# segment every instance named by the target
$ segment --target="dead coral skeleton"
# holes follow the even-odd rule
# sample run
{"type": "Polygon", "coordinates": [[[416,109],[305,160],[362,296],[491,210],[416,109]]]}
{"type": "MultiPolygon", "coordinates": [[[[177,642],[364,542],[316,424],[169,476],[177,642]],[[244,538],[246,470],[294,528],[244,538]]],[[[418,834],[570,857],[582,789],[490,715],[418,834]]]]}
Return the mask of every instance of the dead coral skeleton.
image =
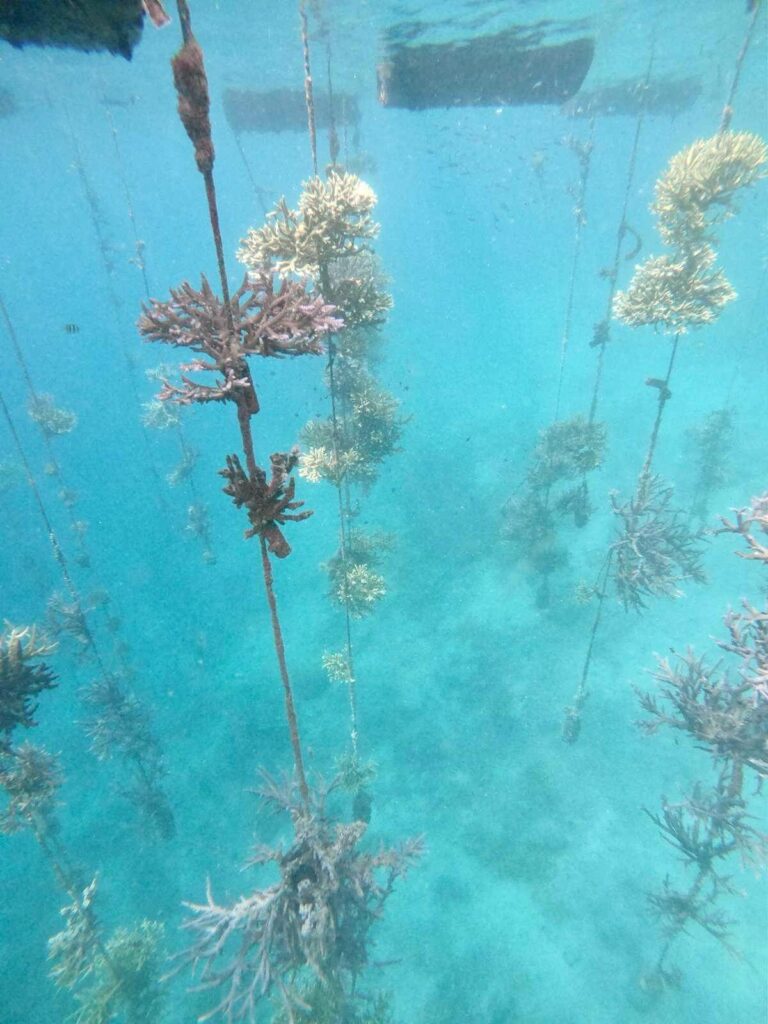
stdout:
{"type": "Polygon", "coordinates": [[[288,848],[257,848],[249,864],[276,866],[281,876],[275,884],[244,896],[229,907],[216,902],[209,882],[205,904],[186,904],[194,917],[184,925],[193,934],[193,944],[182,956],[182,963],[200,971],[198,989],[217,991],[220,1000],[201,1020],[219,1016],[228,1021],[255,1021],[258,1002],[274,994],[280,997],[291,1023],[300,1019],[296,1012],[302,1004],[297,986],[303,977],[315,977],[329,987],[348,991],[368,962],[369,932],[396,883],[421,851],[420,840],[409,841],[401,849],[383,850],[375,854],[362,853],[358,848],[366,829],[365,822],[340,823],[327,816],[325,809],[326,790],[315,789],[308,808],[291,782],[279,783],[265,774],[261,795],[273,809],[289,813],[293,835],[288,848]]]}

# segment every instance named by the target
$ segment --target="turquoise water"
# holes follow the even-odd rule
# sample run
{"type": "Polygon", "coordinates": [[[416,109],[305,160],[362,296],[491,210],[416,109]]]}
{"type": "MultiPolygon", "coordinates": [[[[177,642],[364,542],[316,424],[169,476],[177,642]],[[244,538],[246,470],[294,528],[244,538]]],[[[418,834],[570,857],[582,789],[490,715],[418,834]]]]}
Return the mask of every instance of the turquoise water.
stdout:
{"type": "MultiPolygon", "coordinates": [[[[695,103],[643,117],[626,218],[644,243],[638,259],[663,251],[648,207],[656,180],[676,151],[716,132],[749,19],[743,4],[514,4],[358,4],[323,4],[333,46],[335,88],[358,96],[360,142],[347,144],[379,198],[377,247],[395,299],[374,370],[408,416],[400,446],[365,493],[355,525],[392,532],[397,541],[382,565],[388,592],[371,617],[353,622],[361,753],[377,764],[368,847],[424,834],[426,854],[395,890],[376,926],[366,987],[391,992],[394,1019],[403,1024],[612,1024],[635,1021],[758,1024],[766,1018],[765,883],[733,856],[728,868],[737,894],[721,898],[740,960],[695,926],[676,941],[671,961],[682,971],[682,986],[657,993],[642,984],[662,942],[645,897],[669,875],[684,888],[694,876],[644,813],[713,777],[712,760],[685,735],[642,736],[635,688],[653,688],[654,652],[715,649],[727,608],[764,599],[765,569],[735,556],[737,537],[710,537],[703,556],[707,585],[686,584],[679,600],[654,600],[642,616],[626,613],[610,590],[597,639],[579,741],[562,743],[562,719],[579,679],[596,608],[574,598],[579,581],[594,582],[615,532],[610,492],[630,493],[642,466],[658,393],[643,382],[665,375],[671,341],[653,330],[612,325],[599,408],[608,436],[605,462],[589,479],[594,512],[586,528],[559,527],[569,559],[551,575],[549,605],[537,607],[538,578],[503,536],[503,507],[522,488],[539,432],[554,419],[575,239],[579,164],[566,137],[593,142],[559,415],[588,412],[594,372],[593,325],[605,315],[612,261],[637,123],[635,114],[569,118],[556,104],[401,111],[376,105],[376,67],[388,26],[421,22],[418,41],[435,42],[545,19],[584,19],[578,32],[596,40],[585,92],[645,74],[653,46],[653,79],[694,77],[701,87],[695,103]]],[[[168,61],[180,44],[177,24],[145,33],[131,63],[107,56],[0,46],[0,83],[16,104],[0,121],[0,291],[35,389],[78,415],[76,430],[51,442],[87,532],[90,569],[76,564],[78,548],[39,432],[27,415],[28,386],[5,324],[0,329],[3,397],[85,605],[99,588],[109,591],[110,608],[88,611],[89,625],[109,666],[131,663],[130,687],[146,706],[165,761],[176,835],[160,841],[124,794],[123,761],[97,762],[83,730],[82,690],[99,670],[66,636],[50,660],[60,686],[42,695],[31,739],[62,757],[58,840],[87,880],[99,873],[99,917],[107,930],[148,918],[164,922],[169,953],[185,947],[183,900],[203,902],[207,877],[219,901],[231,903],[261,883],[254,869],[241,870],[255,842],[275,842],[282,827],[253,794],[260,768],[288,771],[292,762],[256,541],[241,539],[248,522],[220,492],[224,456],[240,448],[236,418],[221,405],[182,410],[185,438],[200,454],[190,485],[164,482],[180,458],[175,432],[141,431],[141,407],[157,389],[143,372],[177,353],[141,342],[135,324],[147,295],[135,256],[140,238],[151,296],[217,273],[202,184],[179,119],[168,61]],[[188,506],[208,504],[214,564],[185,527],[188,506]]],[[[687,510],[696,498],[695,448],[689,432],[715,410],[729,409],[735,426],[725,477],[709,495],[709,523],[766,491],[766,188],[763,181],[739,198],[739,213],[719,230],[718,260],[739,294],[716,323],[682,337],[655,463],[687,510]]],[[[295,5],[199,2],[191,10],[210,83],[216,179],[230,283],[239,284],[236,244],[283,194],[293,206],[312,168],[306,133],[234,134],[222,111],[225,88],[303,88],[301,42],[295,5]]],[[[274,563],[275,585],[310,777],[330,776],[349,732],[346,693],[326,680],[320,655],[343,645],[344,623],[321,566],[337,548],[337,496],[332,486],[297,480],[313,518],[285,528],[294,553],[274,563]]],[[[0,1023],[45,1024],[67,1020],[76,1004],[47,977],[46,941],[62,925],[58,909],[68,902],[32,833],[2,837],[0,923],[0,1023]]],[[[0,422],[0,461],[12,467],[10,486],[1,493],[0,613],[13,623],[43,622],[50,594],[67,592],[6,419],[0,422]]],[[[292,446],[308,418],[329,415],[320,359],[255,362],[253,370],[262,411],[253,423],[257,457],[292,446]]],[[[766,17],[758,17],[734,103],[733,129],[766,135],[766,17]]],[[[186,993],[188,973],[168,982],[167,1022],[191,1021],[212,1005],[210,996],[186,993]]],[[[752,776],[745,787],[750,811],[765,822],[765,804],[752,776]]],[[[621,257],[617,285],[627,288],[635,261],[621,257]]],[[[349,798],[336,795],[333,812],[349,818],[349,798]]],[[[316,69],[324,67],[323,43],[312,38],[316,69]]],[[[319,132],[320,164],[328,158],[327,134],[319,132]]]]}

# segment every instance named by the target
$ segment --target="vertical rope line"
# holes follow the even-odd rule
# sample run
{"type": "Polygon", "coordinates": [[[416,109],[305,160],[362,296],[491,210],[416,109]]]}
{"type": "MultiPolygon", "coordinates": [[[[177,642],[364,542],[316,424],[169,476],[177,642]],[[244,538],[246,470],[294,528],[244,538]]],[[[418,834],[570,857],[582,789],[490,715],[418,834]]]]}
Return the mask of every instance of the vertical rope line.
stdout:
{"type": "Polygon", "coordinates": [[[622,248],[628,228],[626,219],[633,186],[640,140],[646,113],[646,98],[655,57],[655,34],[644,80],[643,100],[636,120],[635,131],[630,156],[614,253],[609,280],[609,290],[599,343],[593,388],[589,414],[590,426],[595,421],[604,368],[605,351],[610,338],[610,326],[622,248]]]}
{"type": "Polygon", "coordinates": [[[316,125],[315,110],[313,94],[313,83],[311,71],[308,31],[308,23],[305,2],[301,0],[300,5],[301,32],[304,64],[304,85],[308,122],[308,126],[312,157],[313,174],[316,178],[318,171],[316,125]]]}
{"type": "MultiPolygon", "coordinates": [[[[311,811],[311,801],[304,768],[300,736],[292,686],[286,662],[284,644],[273,584],[273,577],[269,555],[264,538],[260,536],[261,559],[264,584],[270,612],[275,651],[277,656],[283,689],[295,769],[304,809],[308,815],[311,811]]],[[[204,178],[210,225],[216,248],[220,279],[231,333],[235,334],[232,306],[227,285],[226,271],[213,172],[213,148],[208,124],[206,141],[209,147],[209,162],[202,167],[198,159],[198,167],[204,178]]],[[[256,462],[250,421],[253,414],[259,410],[253,387],[253,408],[246,407],[243,401],[237,401],[237,415],[247,468],[252,478],[257,475],[258,469],[256,462]]],[[[187,0],[176,0],[181,23],[184,46],[197,47],[191,28],[191,21],[187,0]]],[[[199,73],[204,83],[207,104],[207,86],[202,51],[198,51],[195,63],[199,63],[199,73]]],[[[196,151],[196,160],[198,151],[197,142],[193,139],[196,151]]],[[[188,135],[189,130],[182,116],[188,135]]]]}
{"type": "Polygon", "coordinates": [[[566,359],[572,328],[573,313],[575,298],[575,284],[585,220],[584,210],[586,191],[590,168],[595,124],[595,118],[591,117],[590,123],[588,148],[581,160],[581,170],[575,215],[575,225],[574,240],[565,317],[561,343],[557,393],[554,420],[559,420],[566,359]]]}

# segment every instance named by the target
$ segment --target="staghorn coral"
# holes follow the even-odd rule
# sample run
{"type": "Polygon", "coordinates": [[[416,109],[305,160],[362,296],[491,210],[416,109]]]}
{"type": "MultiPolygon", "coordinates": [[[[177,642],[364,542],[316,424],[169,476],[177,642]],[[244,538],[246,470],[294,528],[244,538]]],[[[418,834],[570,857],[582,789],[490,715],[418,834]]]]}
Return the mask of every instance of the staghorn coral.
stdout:
{"type": "Polygon", "coordinates": [[[133,693],[125,690],[117,676],[107,675],[93,682],[80,693],[88,714],[84,728],[90,740],[92,751],[99,760],[106,761],[119,754],[130,764],[133,774],[132,787],[125,793],[133,803],[140,808],[161,838],[168,840],[175,835],[175,823],[172,809],[162,786],[165,770],[159,747],[150,727],[150,719],[146,708],[133,693]]]}
{"type": "Polygon", "coordinates": [[[75,413],[56,406],[53,396],[49,394],[39,394],[32,397],[29,402],[28,411],[30,418],[39,426],[46,437],[50,438],[71,433],[77,425],[77,417],[75,413]]]}
{"type": "Polygon", "coordinates": [[[266,889],[257,890],[228,906],[216,903],[209,883],[205,904],[186,904],[194,917],[184,925],[193,933],[193,942],[181,961],[201,971],[197,988],[216,990],[218,1002],[204,1017],[255,1022],[259,1000],[274,994],[280,997],[288,1020],[295,1024],[300,1020],[302,982],[317,980],[337,993],[348,993],[368,962],[369,932],[396,883],[421,851],[420,840],[410,841],[401,848],[367,855],[357,849],[366,829],[364,822],[340,823],[329,817],[325,810],[326,790],[312,790],[309,807],[301,800],[293,782],[279,784],[265,774],[261,794],[268,804],[291,817],[292,835],[288,849],[258,847],[249,863],[253,865],[275,864],[281,874],[278,881],[266,889]]]}
{"type": "Polygon", "coordinates": [[[725,131],[706,139],[699,139],[675,155],[656,184],[655,199],[651,207],[658,219],[659,232],[664,242],[678,249],[689,249],[692,245],[710,237],[708,230],[712,225],[733,216],[735,193],[767,175],[764,166],[768,160],[768,147],[757,135],[747,132],[725,131]]]}
{"type": "Polygon", "coordinates": [[[400,402],[389,392],[380,386],[373,376],[357,361],[337,359],[335,378],[337,400],[345,414],[334,423],[333,419],[311,420],[302,428],[301,441],[308,449],[299,472],[310,481],[326,479],[339,484],[342,480],[369,485],[376,479],[378,466],[397,449],[406,420],[400,412],[400,402]]]}
{"type": "Polygon", "coordinates": [[[332,301],[343,317],[346,329],[369,327],[383,323],[393,304],[392,296],[386,291],[388,282],[382,271],[379,258],[372,252],[365,250],[353,255],[330,260],[325,267],[324,285],[328,299],[332,301]]]}
{"type": "Polygon", "coordinates": [[[742,558],[768,563],[768,492],[760,496],[753,498],[751,504],[745,508],[734,510],[736,517],[735,523],[724,518],[720,519],[723,525],[715,532],[739,534],[746,544],[747,550],[736,553],[742,558]],[[761,539],[760,535],[765,535],[765,542],[761,539]]]}
{"type": "MultiPolygon", "coordinates": [[[[655,693],[638,693],[642,709],[651,717],[639,724],[649,735],[664,727],[689,737],[697,746],[709,752],[718,771],[713,787],[696,783],[690,795],[677,805],[663,799],[661,815],[648,813],[665,838],[695,870],[694,880],[686,890],[675,889],[667,878],[660,890],[649,895],[650,906],[662,923],[665,940],[654,969],[645,982],[659,989],[679,982],[679,972],[665,965],[673,941],[694,923],[735,953],[730,939],[730,923],[716,903],[720,896],[737,894],[729,876],[724,874],[720,863],[737,852],[746,866],[759,870],[768,863],[768,837],[755,828],[749,807],[746,772],[755,772],[759,787],[768,775],[768,609],[758,610],[745,601],[740,612],[729,611],[723,619],[729,636],[717,644],[726,655],[715,663],[689,649],[684,655],[673,653],[671,658],[658,658],[653,676],[661,688],[655,693]]],[[[757,497],[748,508],[738,510],[735,524],[725,520],[721,532],[739,533],[746,542],[748,558],[755,550],[752,524],[768,521],[768,502],[757,497]]]]}
{"type": "Polygon", "coordinates": [[[635,274],[627,291],[618,291],[614,298],[613,313],[616,318],[632,328],[649,325],[659,328],[666,334],[678,334],[716,321],[724,305],[736,298],[736,294],[722,270],[712,268],[716,258],[713,248],[703,244],[693,252],[675,256],[666,255],[649,258],[635,268],[635,274]]]}
{"type": "Polygon", "coordinates": [[[138,329],[148,342],[162,342],[189,349],[206,357],[182,365],[182,371],[208,371],[221,375],[214,385],[202,385],[183,375],[180,388],[165,381],[159,398],[185,404],[196,402],[241,400],[254,412],[257,406],[246,358],[250,356],[292,356],[306,353],[317,354],[322,352],[321,336],[341,327],[341,321],[333,315],[334,309],[318,295],[311,294],[303,283],[285,279],[276,286],[271,275],[258,271],[248,276],[227,305],[217,297],[203,275],[200,291],[185,282],[171,293],[170,301],[151,300],[138,321],[138,329]]]}
{"type": "Polygon", "coordinates": [[[73,989],[91,973],[94,951],[99,943],[99,930],[93,911],[93,907],[97,886],[97,878],[95,878],[79,893],[73,895],[72,903],[62,908],[60,912],[64,920],[65,924],[61,931],[50,938],[48,944],[48,955],[53,965],[50,971],[51,976],[59,987],[73,989]]]}
{"type": "Polygon", "coordinates": [[[77,601],[68,602],[60,593],[53,593],[46,604],[46,625],[52,636],[68,635],[76,642],[78,654],[83,654],[92,647],[93,640],[88,627],[86,616],[87,609],[83,609],[77,601]]]}
{"type": "MultiPolygon", "coordinates": [[[[326,479],[335,485],[340,484],[345,478],[353,482],[370,482],[375,476],[375,467],[365,459],[355,447],[344,449],[321,445],[310,448],[301,454],[298,467],[299,475],[312,484],[326,479]]],[[[317,436],[321,433],[326,434],[326,424],[311,420],[303,429],[303,436],[317,436]]]]}
{"type": "Polygon", "coordinates": [[[161,984],[164,930],[162,923],[145,919],[132,929],[118,928],[104,945],[103,951],[99,950],[92,954],[86,984],[76,991],[78,1009],[74,1017],[75,1024],[109,1024],[116,1020],[124,1020],[129,1024],[160,1024],[167,996],[161,984]]]}
{"type": "Polygon", "coordinates": [[[334,578],[335,588],[331,594],[337,603],[348,608],[351,618],[361,618],[371,613],[375,605],[387,592],[386,584],[383,576],[371,569],[368,565],[354,563],[343,566],[334,578]]]}
{"type": "Polygon", "coordinates": [[[230,496],[237,508],[246,507],[251,525],[245,532],[246,539],[256,536],[263,537],[271,553],[280,558],[286,557],[291,549],[278,524],[302,521],[313,514],[310,510],[296,512],[305,502],[294,500],[295,488],[295,479],[290,476],[299,459],[298,449],[294,448],[290,452],[274,453],[270,456],[271,478],[268,483],[265,472],[257,466],[255,476],[247,476],[236,455],[227,456],[227,466],[219,472],[227,481],[227,486],[223,488],[224,493],[230,496]]]}
{"type": "Polygon", "coordinates": [[[554,422],[542,430],[533,452],[533,463],[528,474],[528,480],[532,487],[549,487],[556,482],[566,479],[573,479],[598,468],[603,463],[606,441],[606,428],[602,422],[590,422],[580,414],[569,419],[554,422]]]}
{"type": "Polygon", "coordinates": [[[148,428],[162,431],[179,427],[181,420],[179,410],[167,403],[154,399],[148,402],[143,403],[141,421],[148,428]]]}
{"type": "Polygon", "coordinates": [[[322,656],[322,665],[328,676],[329,681],[333,683],[340,683],[349,684],[354,682],[355,678],[350,665],[346,651],[336,652],[325,651],[322,656]]]}
{"type": "Polygon", "coordinates": [[[684,513],[672,507],[673,489],[657,475],[642,477],[634,497],[620,505],[615,494],[611,497],[614,514],[621,520],[620,535],[613,545],[613,576],[617,591],[625,609],[641,610],[646,607],[646,599],[650,597],[678,597],[683,594],[678,585],[688,580],[704,582],[705,578],[700,562],[698,536],[689,530],[684,513]]]}
{"type": "Polygon", "coordinates": [[[349,530],[344,546],[322,567],[329,575],[331,586],[331,599],[347,608],[352,618],[361,618],[371,613],[375,605],[387,592],[384,577],[374,568],[380,564],[381,555],[393,547],[394,539],[392,535],[380,531],[364,532],[360,530],[349,530]]]}
{"type": "MultiPolygon", "coordinates": [[[[687,733],[719,759],[737,760],[763,776],[768,775],[768,701],[756,698],[758,685],[751,677],[750,663],[755,656],[754,649],[747,643],[748,650],[726,643],[720,646],[739,655],[739,670],[734,678],[720,663],[708,664],[705,657],[698,657],[690,649],[683,655],[659,659],[653,677],[661,686],[659,698],[648,694],[640,694],[641,707],[652,717],[641,725],[646,733],[655,733],[662,725],[687,733]]],[[[765,637],[763,637],[763,660],[765,656],[765,637]]]]}
{"type": "Polygon", "coordinates": [[[54,688],[57,684],[53,671],[46,664],[39,661],[54,650],[55,646],[33,627],[15,627],[7,623],[5,629],[0,636],[0,751],[6,748],[11,734],[17,727],[30,728],[36,724],[34,717],[37,707],[36,697],[41,692],[54,688]]]}
{"type": "Polygon", "coordinates": [[[166,476],[166,480],[170,486],[175,487],[179,485],[190,477],[199,459],[199,454],[198,450],[185,444],[182,450],[182,454],[180,459],[176,466],[166,476]]]}
{"type": "Polygon", "coordinates": [[[696,457],[696,477],[692,512],[702,520],[707,519],[709,502],[712,492],[724,486],[730,478],[729,462],[733,443],[734,433],[733,416],[727,408],[710,412],[700,425],[690,428],[688,433],[695,447],[696,457]]]}
{"type": "Polygon", "coordinates": [[[266,265],[271,265],[278,274],[319,275],[321,267],[336,259],[358,255],[365,247],[364,243],[378,235],[378,226],[369,216],[378,199],[370,187],[354,175],[332,171],[325,182],[317,176],[304,183],[297,210],[291,210],[283,197],[269,215],[267,224],[262,228],[250,230],[242,241],[236,257],[253,272],[266,265]]]}
{"type": "Polygon", "coordinates": [[[63,929],[48,940],[49,959],[52,963],[50,973],[57,985],[74,993],[78,1007],[72,1019],[76,1024],[109,1024],[117,1020],[132,1024],[160,1024],[165,999],[160,984],[160,971],[163,955],[161,948],[164,932],[162,924],[145,919],[132,929],[118,928],[105,943],[93,908],[98,882],[96,878],[83,890],[70,892],[71,903],[60,910],[65,922],[63,929]]]}
{"type": "Polygon", "coordinates": [[[0,833],[9,835],[29,827],[34,831],[44,830],[52,814],[56,795],[63,781],[58,759],[43,749],[24,742],[17,748],[0,750],[0,786],[7,796],[7,805],[0,813],[0,833]]]}

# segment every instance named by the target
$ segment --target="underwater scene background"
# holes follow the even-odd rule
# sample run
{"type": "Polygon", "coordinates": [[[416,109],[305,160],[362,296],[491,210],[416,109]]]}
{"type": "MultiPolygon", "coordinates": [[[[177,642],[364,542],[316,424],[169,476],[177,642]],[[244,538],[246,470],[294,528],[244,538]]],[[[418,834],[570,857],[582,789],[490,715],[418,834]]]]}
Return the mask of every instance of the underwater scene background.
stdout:
{"type": "MultiPolygon", "coordinates": [[[[205,132],[198,117],[198,166],[179,117],[170,60],[183,43],[175,4],[165,27],[148,22],[132,57],[0,44],[0,353],[0,614],[7,621],[0,650],[0,953],[0,1024],[230,1020],[451,1024],[758,1023],[766,1019],[765,797],[758,784],[768,770],[766,351],[766,10],[739,2],[261,2],[196,0],[190,14],[207,76],[223,254],[233,295],[248,269],[258,322],[238,335],[215,295],[210,323],[172,287],[221,289],[204,185],[205,132]],[[535,48],[541,77],[512,74],[497,103],[475,94],[502,52],[525,58],[535,48]],[[300,733],[291,741],[265,583],[271,573],[300,733]],[[305,45],[313,70],[318,178],[305,122],[305,45]],[[422,61],[437,99],[413,94],[415,76],[396,79],[403,57],[422,61]],[[203,356],[221,375],[176,370],[207,329],[203,356]],[[462,61],[471,41],[482,41],[479,62],[462,61]],[[202,409],[200,383],[222,390],[202,409]],[[289,312],[268,312],[276,294],[289,312]]],[[[189,108],[199,99],[199,63],[189,38],[176,83],[189,108]]]]}

